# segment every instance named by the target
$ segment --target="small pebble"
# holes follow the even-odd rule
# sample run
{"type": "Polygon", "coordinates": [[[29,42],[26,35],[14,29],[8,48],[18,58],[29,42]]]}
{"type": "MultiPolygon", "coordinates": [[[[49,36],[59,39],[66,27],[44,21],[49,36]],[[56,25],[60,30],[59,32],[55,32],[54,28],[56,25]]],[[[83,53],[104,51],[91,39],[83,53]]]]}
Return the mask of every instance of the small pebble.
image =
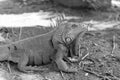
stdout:
{"type": "Polygon", "coordinates": [[[85,72],[85,76],[88,76],[90,74],[86,73],[85,72]]]}

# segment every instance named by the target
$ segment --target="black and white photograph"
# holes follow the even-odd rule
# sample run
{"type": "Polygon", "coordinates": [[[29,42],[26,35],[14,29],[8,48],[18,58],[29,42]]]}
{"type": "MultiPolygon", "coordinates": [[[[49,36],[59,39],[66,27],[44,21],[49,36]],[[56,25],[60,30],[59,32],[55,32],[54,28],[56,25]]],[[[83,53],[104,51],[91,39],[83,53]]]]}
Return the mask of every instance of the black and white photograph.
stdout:
{"type": "Polygon", "coordinates": [[[120,0],[0,0],[0,80],[120,80],[120,0]]]}

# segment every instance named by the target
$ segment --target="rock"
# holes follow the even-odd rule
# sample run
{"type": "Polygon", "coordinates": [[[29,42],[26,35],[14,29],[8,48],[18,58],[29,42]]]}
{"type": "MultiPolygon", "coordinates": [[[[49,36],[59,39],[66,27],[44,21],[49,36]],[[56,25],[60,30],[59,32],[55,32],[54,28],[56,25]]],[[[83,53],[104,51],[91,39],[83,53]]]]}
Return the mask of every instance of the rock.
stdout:
{"type": "Polygon", "coordinates": [[[52,0],[54,1],[65,6],[70,7],[92,7],[96,8],[107,7],[111,7],[111,0],[52,0]]]}
{"type": "Polygon", "coordinates": [[[77,7],[82,6],[87,4],[82,0],[52,0],[54,1],[65,6],[70,7],[77,7]]]}

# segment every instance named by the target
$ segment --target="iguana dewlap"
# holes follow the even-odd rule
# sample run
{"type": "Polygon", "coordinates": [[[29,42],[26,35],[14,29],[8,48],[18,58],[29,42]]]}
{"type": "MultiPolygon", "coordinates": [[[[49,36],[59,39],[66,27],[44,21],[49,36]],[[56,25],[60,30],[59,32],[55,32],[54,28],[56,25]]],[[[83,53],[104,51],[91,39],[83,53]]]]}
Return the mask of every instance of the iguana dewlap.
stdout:
{"type": "Polygon", "coordinates": [[[0,48],[0,61],[8,60],[11,61],[18,63],[18,69],[25,72],[29,70],[40,70],[39,68],[27,66],[30,65],[38,65],[38,66],[43,64],[47,64],[47,63],[51,62],[51,59],[55,61],[58,67],[58,69],[67,72],[74,72],[78,70],[74,69],[70,69],[67,64],[67,63],[62,59],[68,55],[68,50],[69,46],[77,36],[79,34],[83,31],[87,29],[83,27],[78,23],[61,23],[61,25],[54,30],[50,32],[46,33],[48,34],[39,35],[25,39],[15,42],[11,43],[0,48]],[[54,59],[53,57],[54,55],[54,59]]]}

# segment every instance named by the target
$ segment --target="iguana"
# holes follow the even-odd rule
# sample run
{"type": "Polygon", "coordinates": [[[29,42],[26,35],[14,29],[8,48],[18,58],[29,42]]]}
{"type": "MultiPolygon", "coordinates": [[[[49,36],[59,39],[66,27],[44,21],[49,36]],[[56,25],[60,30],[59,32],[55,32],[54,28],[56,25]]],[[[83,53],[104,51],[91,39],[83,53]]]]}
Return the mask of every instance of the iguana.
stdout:
{"type": "Polygon", "coordinates": [[[53,60],[54,60],[58,67],[58,69],[67,72],[75,72],[78,70],[74,69],[70,69],[67,64],[67,63],[62,59],[68,55],[68,50],[69,46],[72,42],[77,36],[79,34],[86,30],[86,28],[81,26],[79,23],[65,22],[63,22],[57,27],[53,30],[45,34],[39,35],[32,37],[21,40],[14,42],[11,43],[6,45],[0,46],[0,61],[2,61],[6,60],[11,61],[17,63],[18,67],[18,69],[24,72],[31,70],[41,70],[40,68],[32,67],[27,65],[40,65],[47,64],[53,60]]]}

